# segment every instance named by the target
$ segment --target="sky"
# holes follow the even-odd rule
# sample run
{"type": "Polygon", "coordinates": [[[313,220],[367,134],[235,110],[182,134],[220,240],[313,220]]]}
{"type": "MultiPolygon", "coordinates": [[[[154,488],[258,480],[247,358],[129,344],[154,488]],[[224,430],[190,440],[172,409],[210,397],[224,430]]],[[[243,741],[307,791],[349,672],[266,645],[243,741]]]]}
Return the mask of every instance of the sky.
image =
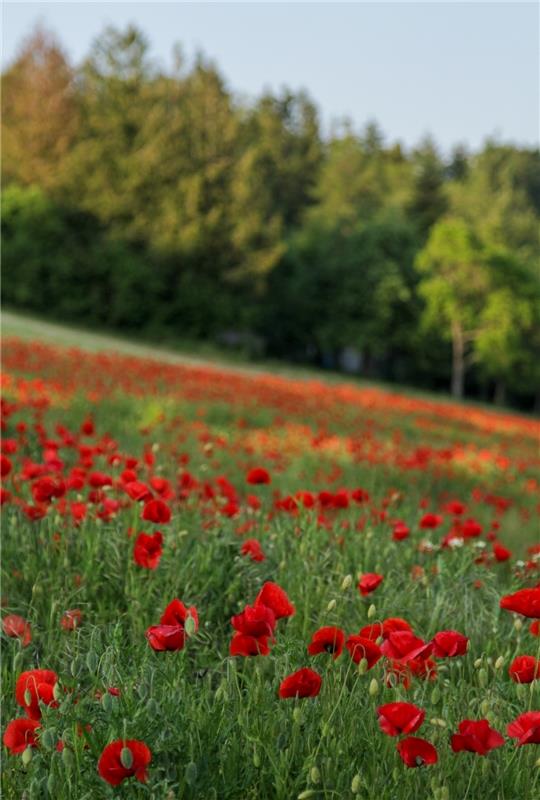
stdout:
{"type": "Polygon", "coordinates": [[[216,62],[232,91],[249,101],[266,89],[277,91],[284,86],[307,89],[319,108],[325,132],[329,131],[333,121],[349,118],[358,130],[372,118],[378,121],[389,142],[398,140],[410,147],[430,132],[446,153],[457,142],[476,150],[488,136],[525,145],[539,144],[539,7],[536,3],[498,2],[409,2],[345,3],[299,2],[199,3],[75,2],[65,3],[3,3],[2,66],[14,59],[22,41],[39,21],[58,35],[73,64],[81,62],[98,33],[109,23],[121,28],[132,22],[145,32],[156,60],[164,66],[171,64],[172,46],[179,41],[189,61],[199,49],[216,62]]]}

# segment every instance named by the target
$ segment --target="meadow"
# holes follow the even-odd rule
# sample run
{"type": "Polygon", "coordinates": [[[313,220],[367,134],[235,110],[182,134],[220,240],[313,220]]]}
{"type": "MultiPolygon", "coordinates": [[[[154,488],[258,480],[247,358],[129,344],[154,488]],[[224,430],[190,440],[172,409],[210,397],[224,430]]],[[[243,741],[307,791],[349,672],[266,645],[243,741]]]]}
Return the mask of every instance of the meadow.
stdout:
{"type": "Polygon", "coordinates": [[[3,341],[2,468],[2,597],[3,797],[37,799],[140,798],[206,800],[424,800],[531,800],[539,796],[540,756],[540,621],[539,543],[540,425],[535,418],[373,386],[245,371],[7,336],[3,341]]]}

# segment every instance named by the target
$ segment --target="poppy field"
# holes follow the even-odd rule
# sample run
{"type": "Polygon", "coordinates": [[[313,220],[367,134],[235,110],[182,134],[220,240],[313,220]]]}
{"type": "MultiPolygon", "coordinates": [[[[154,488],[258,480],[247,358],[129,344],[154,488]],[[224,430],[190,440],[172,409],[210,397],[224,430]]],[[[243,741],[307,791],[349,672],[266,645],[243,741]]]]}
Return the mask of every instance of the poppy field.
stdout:
{"type": "Polygon", "coordinates": [[[540,795],[540,499],[539,422],[516,414],[366,386],[257,374],[7,338],[3,341],[2,458],[2,676],[3,796],[6,800],[124,798],[223,800],[424,800],[532,800],[540,795]]]}

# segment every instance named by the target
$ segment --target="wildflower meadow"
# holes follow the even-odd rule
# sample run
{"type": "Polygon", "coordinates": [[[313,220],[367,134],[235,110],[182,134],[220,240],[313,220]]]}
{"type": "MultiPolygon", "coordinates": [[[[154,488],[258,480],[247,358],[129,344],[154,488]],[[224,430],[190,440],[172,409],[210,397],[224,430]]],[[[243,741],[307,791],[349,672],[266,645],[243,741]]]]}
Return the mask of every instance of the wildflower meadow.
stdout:
{"type": "Polygon", "coordinates": [[[540,794],[540,667],[539,422],[524,416],[374,387],[191,365],[7,338],[3,347],[2,463],[3,579],[2,583],[3,791],[4,799],[185,798],[203,800],[376,800],[532,800],[540,794]]]}

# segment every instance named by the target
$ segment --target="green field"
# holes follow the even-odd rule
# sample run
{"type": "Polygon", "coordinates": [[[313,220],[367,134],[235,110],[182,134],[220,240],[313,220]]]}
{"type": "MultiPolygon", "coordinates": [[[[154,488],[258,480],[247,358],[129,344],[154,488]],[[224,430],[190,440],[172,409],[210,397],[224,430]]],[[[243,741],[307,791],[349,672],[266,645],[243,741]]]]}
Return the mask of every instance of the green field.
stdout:
{"type": "Polygon", "coordinates": [[[534,419],[365,384],[323,380],[316,373],[286,374],[213,362],[5,314],[3,350],[3,733],[14,719],[33,719],[35,729],[16,754],[4,747],[3,796],[9,799],[176,798],[227,800],[355,798],[362,800],[534,800],[540,793],[538,744],[518,745],[508,726],[522,713],[538,710],[539,639],[531,618],[499,608],[501,596],[538,584],[539,425],[534,419]],[[416,705],[421,723],[394,737],[383,731],[377,709],[397,701],[416,705]],[[303,667],[322,678],[315,696],[280,698],[281,681],[303,667]],[[435,746],[438,762],[405,764],[396,745],[413,735],[435,746]],[[105,747],[120,740],[118,771],[125,780],[115,787],[97,771],[105,747]],[[343,632],[346,645],[334,660],[337,632],[323,653],[312,655],[306,650],[317,630],[330,626],[343,632]],[[463,720],[484,720],[505,739],[487,743],[476,735],[452,740],[463,720]],[[284,589],[295,611],[284,616],[260,590],[270,581],[284,589]],[[443,655],[438,633],[453,630],[468,638],[466,653],[443,655]],[[190,610],[181,621],[160,623],[165,608],[177,597],[190,610]],[[142,755],[128,746],[133,739],[145,743],[152,760],[133,775],[142,755]],[[365,574],[381,575],[382,583],[363,594],[357,586],[365,574]],[[54,673],[48,682],[20,675],[36,668],[54,673]],[[411,626],[395,638],[390,621],[398,618],[411,626]],[[141,532],[153,537],[154,560],[145,550],[141,532]],[[515,666],[516,657],[531,656],[527,670],[515,666]],[[230,622],[257,601],[256,610],[230,622]],[[10,614],[24,619],[15,630],[10,614]]]}

